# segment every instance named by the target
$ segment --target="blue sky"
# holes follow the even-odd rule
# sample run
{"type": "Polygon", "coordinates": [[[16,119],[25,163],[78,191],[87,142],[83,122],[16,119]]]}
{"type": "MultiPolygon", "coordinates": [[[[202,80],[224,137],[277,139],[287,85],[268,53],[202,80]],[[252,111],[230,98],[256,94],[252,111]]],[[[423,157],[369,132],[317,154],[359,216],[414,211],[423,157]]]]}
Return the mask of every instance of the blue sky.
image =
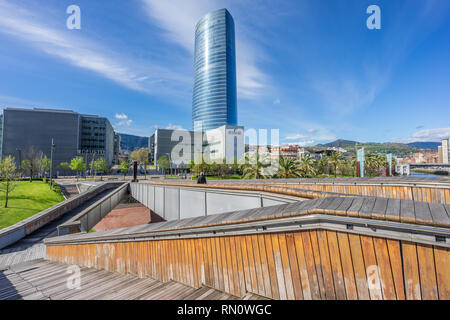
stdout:
{"type": "Polygon", "coordinates": [[[157,128],[191,128],[191,100],[193,76],[194,25],[206,12],[226,7],[234,17],[236,27],[238,91],[238,122],[248,128],[280,129],[281,142],[308,145],[331,141],[338,138],[362,141],[385,142],[437,141],[450,135],[450,2],[445,0],[350,1],[318,0],[269,1],[265,0],[215,1],[199,0],[118,0],[102,1],[82,0],[10,1],[0,0],[0,107],[42,107],[71,109],[78,112],[107,116],[118,132],[148,136],[157,128]],[[66,7],[76,3],[81,9],[81,30],[67,30],[66,25],[66,7]],[[376,3],[381,9],[381,30],[369,30],[366,26],[366,7],[376,3]]]}

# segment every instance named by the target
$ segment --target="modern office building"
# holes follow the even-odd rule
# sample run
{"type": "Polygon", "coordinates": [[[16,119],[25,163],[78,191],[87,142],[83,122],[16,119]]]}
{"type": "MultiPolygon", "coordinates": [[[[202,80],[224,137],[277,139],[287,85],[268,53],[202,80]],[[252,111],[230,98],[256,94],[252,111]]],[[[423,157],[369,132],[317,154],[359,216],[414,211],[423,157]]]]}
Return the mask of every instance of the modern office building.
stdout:
{"type": "Polygon", "coordinates": [[[225,158],[227,162],[232,163],[234,159],[241,160],[244,154],[245,149],[244,140],[244,127],[240,126],[232,126],[224,125],[224,126],[203,132],[199,131],[176,130],[164,129],[157,129],[149,139],[150,158],[155,161],[156,168],[160,168],[158,162],[163,155],[169,160],[171,169],[186,169],[192,160],[200,162],[202,157],[207,161],[221,163],[225,158]]]}
{"type": "Polygon", "coordinates": [[[98,115],[80,115],[80,138],[79,153],[84,153],[89,154],[94,158],[103,157],[109,164],[113,163],[114,155],[114,131],[112,126],[107,118],[96,116],[98,115]]]}
{"type": "Polygon", "coordinates": [[[230,13],[225,8],[208,13],[197,24],[195,28],[194,76],[193,98],[192,105],[192,125],[195,131],[204,131],[217,128],[226,125],[237,125],[237,104],[236,81],[236,63],[234,22],[230,13]]]}
{"type": "Polygon", "coordinates": [[[83,115],[70,110],[61,110],[36,108],[32,109],[12,108],[5,108],[1,118],[0,143],[1,157],[11,155],[15,157],[17,164],[28,157],[30,152],[39,153],[50,157],[52,139],[54,140],[55,148],[53,154],[53,166],[56,171],[60,162],[68,162],[76,156],[83,156],[88,163],[92,158],[104,157],[111,165],[115,157],[114,142],[114,131],[108,119],[94,115],[83,115]]]}

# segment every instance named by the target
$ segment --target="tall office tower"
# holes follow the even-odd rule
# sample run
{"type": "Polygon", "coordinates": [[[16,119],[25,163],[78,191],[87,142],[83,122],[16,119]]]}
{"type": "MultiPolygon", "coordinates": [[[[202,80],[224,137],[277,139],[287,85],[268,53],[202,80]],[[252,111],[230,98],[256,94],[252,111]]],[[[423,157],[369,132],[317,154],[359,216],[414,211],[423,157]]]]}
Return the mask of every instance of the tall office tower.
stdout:
{"type": "Polygon", "coordinates": [[[194,79],[192,120],[194,130],[199,130],[204,131],[217,128],[224,125],[237,125],[237,106],[235,40],[234,22],[230,13],[225,9],[220,9],[209,13],[202,18],[195,27],[194,79]]]}

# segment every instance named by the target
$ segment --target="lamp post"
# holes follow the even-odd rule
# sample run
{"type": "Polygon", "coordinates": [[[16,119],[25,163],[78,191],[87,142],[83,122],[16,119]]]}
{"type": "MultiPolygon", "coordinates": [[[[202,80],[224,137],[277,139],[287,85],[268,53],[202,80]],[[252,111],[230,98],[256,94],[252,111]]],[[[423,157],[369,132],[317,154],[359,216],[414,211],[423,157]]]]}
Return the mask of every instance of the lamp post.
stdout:
{"type": "Polygon", "coordinates": [[[54,140],[52,137],[51,146],[51,151],[50,168],[50,191],[52,188],[52,176],[53,160],[53,152],[55,147],[54,140]]]}

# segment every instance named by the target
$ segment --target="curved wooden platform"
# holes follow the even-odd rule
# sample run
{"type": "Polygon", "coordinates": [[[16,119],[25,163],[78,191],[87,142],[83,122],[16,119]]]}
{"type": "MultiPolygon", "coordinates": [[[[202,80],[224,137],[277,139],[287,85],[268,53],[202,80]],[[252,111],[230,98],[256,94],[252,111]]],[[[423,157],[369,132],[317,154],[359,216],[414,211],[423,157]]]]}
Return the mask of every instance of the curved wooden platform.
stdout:
{"type": "Polygon", "coordinates": [[[334,196],[275,206],[153,224],[87,234],[74,234],[47,240],[47,259],[67,263],[154,278],[163,282],[174,281],[196,288],[206,285],[229,294],[242,297],[249,293],[275,299],[450,299],[450,207],[444,204],[374,197],[340,197],[334,196]]]}

